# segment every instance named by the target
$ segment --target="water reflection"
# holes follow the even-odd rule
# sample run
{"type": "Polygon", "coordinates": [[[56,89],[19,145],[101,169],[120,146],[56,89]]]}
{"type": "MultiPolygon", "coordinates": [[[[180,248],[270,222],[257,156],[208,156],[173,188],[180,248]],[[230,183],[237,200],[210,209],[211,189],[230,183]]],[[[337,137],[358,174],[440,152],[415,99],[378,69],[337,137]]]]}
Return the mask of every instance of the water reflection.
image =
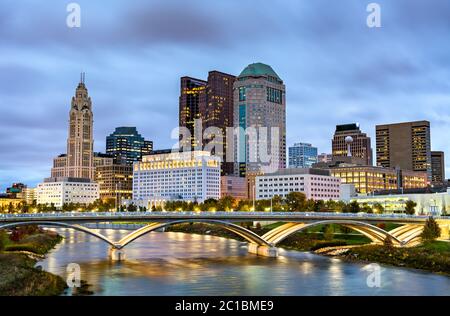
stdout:
{"type": "MultiPolygon", "coordinates": [[[[369,272],[363,269],[364,265],[346,263],[339,260],[301,252],[280,250],[280,258],[264,258],[248,254],[245,243],[209,236],[192,235],[179,233],[162,233],[154,232],[134,241],[125,248],[127,258],[126,262],[111,262],[108,258],[109,246],[96,238],[82,233],[66,229],[57,229],[66,239],[40,264],[48,271],[66,276],[66,268],[69,263],[78,263],[81,267],[82,279],[93,285],[92,289],[96,295],[450,295],[450,278],[411,270],[383,267],[380,288],[369,288],[366,282],[369,272]]],[[[98,230],[112,240],[118,240],[130,231],[98,230]]]]}

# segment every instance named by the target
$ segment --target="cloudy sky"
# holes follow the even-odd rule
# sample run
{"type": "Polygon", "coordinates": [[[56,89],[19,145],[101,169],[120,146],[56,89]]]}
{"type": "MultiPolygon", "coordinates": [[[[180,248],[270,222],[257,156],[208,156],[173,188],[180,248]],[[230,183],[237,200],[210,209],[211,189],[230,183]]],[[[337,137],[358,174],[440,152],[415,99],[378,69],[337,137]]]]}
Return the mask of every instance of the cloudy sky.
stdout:
{"type": "MultiPolygon", "coordinates": [[[[53,157],[65,151],[69,105],[81,71],[86,71],[86,83],[93,101],[95,138],[95,151],[105,151],[105,137],[118,126],[136,126],[143,136],[154,141],[155,148],[172,147],[171,130],[178,125],[179,77],[185,75],[206,78],[209,69],[238,74],[248,63],[263,62],[272,66],[287,85],[287,132],[288,144],[300,141],[310,142],[319,147],[320,152],[330,152],[330,141],[336,124],[359,122],[362,130],[374,137],[375,124],[427,119],[432,123],[432,150],[444,150],[449,158],[450,101],[450,0],[399,0],[377,1],[381,6],[382,28],[368,28],[366,6],[373,1],[359,0],[279,0],[100,1],[84,0],[77,1],[81,8],[81,28],[68,28],[66,24],[68,0],[28,1],[1,0],[0,12],[0,191],[4,191],[11,182],[21,181],[32,186],[49,175],[53,157]]],[[[450,159],[447,159],[447,173],[450,172],[450,159]]]]}

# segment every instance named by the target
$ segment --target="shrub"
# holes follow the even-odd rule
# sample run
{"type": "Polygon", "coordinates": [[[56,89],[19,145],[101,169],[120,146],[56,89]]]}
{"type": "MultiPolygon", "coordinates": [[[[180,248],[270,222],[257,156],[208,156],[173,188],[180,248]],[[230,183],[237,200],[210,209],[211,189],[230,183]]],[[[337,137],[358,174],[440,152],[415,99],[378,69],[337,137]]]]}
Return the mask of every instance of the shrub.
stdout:
{"type": "Polygon", "coordinates": [[[426,222],[424,228],[423,233],[422,231],[421,237],[423,241],[432,241],[441,236],[441,230],[439,226],[433,217],[429,217],[426,222]]]}

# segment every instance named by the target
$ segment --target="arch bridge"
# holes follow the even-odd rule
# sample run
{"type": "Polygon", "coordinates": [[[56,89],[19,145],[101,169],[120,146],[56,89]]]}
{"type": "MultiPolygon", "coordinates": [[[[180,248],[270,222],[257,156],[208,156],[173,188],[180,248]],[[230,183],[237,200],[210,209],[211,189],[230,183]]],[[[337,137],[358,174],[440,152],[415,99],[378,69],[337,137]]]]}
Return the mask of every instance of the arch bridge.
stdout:
{"type": "MultiPolygon", "coordinates": [[[[111,246],[110,256],[114,259],[120,260],[124,258],[123,248],[135,240],[151,232],[182,223],[205,223],[219,226],[245,239],[249,244],[249,252],[263,256],[276,257],[278,253],[276,246],[285,239],[293,234],[319,225],[338,224],[358,232],[367,237],[374,243],[381,244],[387,239],[391,240],[394,246],[401,247],[413,246],[420,243],[420,235],[427,217],[423,216],[361,214],[311,213],[297,212],[293,213],[243,212],[147,212],[125,213],[52,213],[0,215],[0,229],[29,225],[34,225],[69,228],[86,233],[102,240],[111,246]],[[145,224],[140,228],[136,229],[119,240],[111,240],[94,229],[89,228],[83,225],[89,223],[103,223],[105,222],[139,222],[145,224]],[[249,221],[282,222],[279,226],[261,236],[236,223],[249,221]],[[377,226],[378,223],[393,223],[400,226],[388,231],[377,226]]],[[[441,228],[441,239],[449,239],[450,218],[435,218],[441,228]]]]}

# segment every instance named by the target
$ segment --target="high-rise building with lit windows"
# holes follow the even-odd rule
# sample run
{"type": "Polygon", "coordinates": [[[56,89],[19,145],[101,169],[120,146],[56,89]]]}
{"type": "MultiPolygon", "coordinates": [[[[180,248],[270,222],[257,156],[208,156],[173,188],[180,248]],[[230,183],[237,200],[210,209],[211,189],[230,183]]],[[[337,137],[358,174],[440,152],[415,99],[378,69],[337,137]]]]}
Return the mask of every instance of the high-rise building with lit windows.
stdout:
{"type": "Polygon", "coordinates": [[[288,148],[289,168],[311,168],[313,164],[318,162],[318,154],[317,147],[312,146],[311,144],[305,143],[297,143],[288,148]]]}
{"type": "Polygon", "coordinates": [[[372,154],[371,139],[367,135],[361,131],[359,124],[355,123],[347,124],[337,125],[332,141],[332,155],[333,159],[338,159],[341,157],[346,157],[350,156],[359,158],[363,160],[365,165],[369,166],[373,165],[372,154]],[[348,150],[350,146],[350,154],[348,150]]]}
{"type": "Polygon", "coordinates": [[[426,172],[428,177],[428,181],[431,182],[432,173],[431,162],[431,149],[430,122],[426,121],[417,121],[413,122],[409,122],[390,124],[376,125],[376,147],[377,165],[388,168],[393,168],[400,167],[400,169],[426,172]]]}
{"type": "Polygon", "coordinates": [[[432,151],[431,154],[432,177],[432,184],[435,185],[444,185],[445,179],[445,160],[444,158],[445,156],[443,151],[432,151]]]}
{"type": "Polygon", "coordinates": [[[184,127],[188,129],[190,134],[190,138],[184,139],[180,136],[181,146],[185,148],[189,144],[192,150],[196,150],[205,149],[205,145],[211,150],[211,154],[216,155],[222,159],[221,170],[223,175],[231,175],[234,171],[234,163],[227,161],[226,157],[227,143],[225,138],[226,134],[226,129],[233,126],[233,85],[236,79],[235,76],[214,70],[209,72],[207,81],[186,76],[181,78],[180,104],[179,121],[180,127],[184,127]],[[221,136],[214,133],[216,128],[221,131],[221,136]]]}
{"type": "Polygon", "coordinates": [[[209,130],[211,128],[216,128],[220,129],[222,133],[222,137],[211,137],[211,139],[207,138],[204,141],[204,146],[208,145],[209,148],[213,148],[211,154],[219,156],[222,160],[221,167],[222,175],[231,175],[234,171],[234,161],[227,161],[226,153],[228,146],[226,139],[226,129],[233,126],[233,87],[236,77],[232,75],[216,71],[210,71],[208,75],[206,98],[206,106],[203,115],[203,128],[204,132],[209,130]]]}
{"type": "Polygon", "coordinates": [[[248,65],[241,73],[234,84],[234,127],[241,129],[236,138],[234,146],[235,162],[235,174],[244,177],[247,173],[260,172],[272,172],[286,168],[286,117],[285,86],[282,79],[278,75],[269,65],[258,63],[248,65]],[[250,137],[254,130],[258,137],[250,137]],[[275,144],[273,149],[271,143],[275,144]]]}
{"type": "Polygon", "coordinates": [[[153,149],[153,142],[145,139],[140,135],[135,127],[117,127],[113,133],[106,137],[106,153],[110,155],[114,156],[117,164],[126,164],[131,165],[135,162],[141,160],[144,155],[150,154],[153,149]]]}
{"type": "Polygon", "coordinates": [[[197,79],[192,77],[184,76],[181,80],[179,103],[179,128],[185,128],[189,131],[189,135],[185,135],[180,130],[180,145],[183,149],[188,148],[192,150],[200,150],[203,144],[202,135],[200,135],[195,131],[202,132],[202,127],[198,125],[202,119],[202,113],[204,113],[206,104],[206,92],[207,82],[203,80],[197,79]]]}

